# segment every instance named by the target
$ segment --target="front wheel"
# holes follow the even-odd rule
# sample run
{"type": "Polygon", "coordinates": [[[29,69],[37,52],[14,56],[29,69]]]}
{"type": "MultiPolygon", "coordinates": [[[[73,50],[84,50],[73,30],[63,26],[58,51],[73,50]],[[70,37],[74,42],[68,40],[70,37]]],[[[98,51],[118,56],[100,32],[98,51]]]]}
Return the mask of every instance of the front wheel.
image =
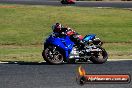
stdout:
{"type": "Polygon", "coordinates": [[[53,46],[49,46],[47,47],[43,50],[42,55],[45,61],[49,63],[50,64],[61,64],[63,61],[63,54],[61,54],[61,53],[57,47],[53,46]]]}
{"type": "Polygon", "coordinates": [[[101,47],[97,47],[102,51],[94,52],[90,59],[93,63],[97,64],[101,64],[106,62],[108,58],[108,55],[105,49],[101,47]]]}

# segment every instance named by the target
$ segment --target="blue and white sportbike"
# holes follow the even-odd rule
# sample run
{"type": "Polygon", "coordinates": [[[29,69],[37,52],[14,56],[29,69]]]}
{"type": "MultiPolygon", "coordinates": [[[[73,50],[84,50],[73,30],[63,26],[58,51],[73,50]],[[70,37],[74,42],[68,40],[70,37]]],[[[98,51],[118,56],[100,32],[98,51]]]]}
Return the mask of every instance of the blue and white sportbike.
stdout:
{"type": "Polygon", "coordinates": [[[54,33],[50,34],[46,40],[45,39],[44,45],[44,49],[42,53],[42,55],[45,61],[49,63],[50,64],[60,64],[64,62],[73,63],[82,62],[86,62],[90,60],[91,61],[96,64],[101,64],[107,61],[108,57],[108,55],[105,49],[103,47],[102,49],[102,44],[103,44],[101,40],[98,37],[97,39],[95,34],[90,34],[85,36],[81,41],[81,44],[80,41],[76,40],[75,40],[74,36],[75,37],[73,33],[71,35],[67,34],[69,35],[66,34],[71,32],[67,31],[66,32],[60,35],[54,33]]]}

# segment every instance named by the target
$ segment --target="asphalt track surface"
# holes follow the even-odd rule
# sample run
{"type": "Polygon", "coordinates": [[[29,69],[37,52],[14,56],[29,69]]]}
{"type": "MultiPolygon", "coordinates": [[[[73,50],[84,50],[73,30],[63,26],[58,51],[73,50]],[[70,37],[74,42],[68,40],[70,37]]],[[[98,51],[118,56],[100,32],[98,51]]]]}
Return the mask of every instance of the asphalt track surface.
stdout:
{"type": "MultiPolygon", "coordinates": [[[[76,6],[91,7],[110,7],[125,8],[132,8],[132,1],[126,2],[122,2],[118,1],[114,2],[115,1],[111,2],[105,1],[104,2],[100,1],[96,2],[92,1],[87,2],[89,1],[77,1],[76,4],[70,6],[76,6]]],[[[61,1],[53,0],[0,0],[0,3],[5,3],[20,4],[25,4],[40,5],[45,5],[60,6],[66,6],[64,5],[63,5],[59,2],[61,1]]]]}
{"type": "Polygon", "coordinates": [[[103,64],[93,64],[89,62],[88,63],[72,64],[65,64],[67,63],[60,65],[50,65],[44,62],[42,63],[30,63],[26,62],[22,63],[20,62],[16,64],[14,63],[2,64],[1,62],[0,67],[0,88],[132,88],[132,82],[131,82],[128,84],[92,84],[88,84],[81,86],[76,83],[76,80],[77,70],[80,65],[86,70],[87,74],[126,74],[130,74],[132,77],[132,60],[124,61],[109,61],[103,64]]]}

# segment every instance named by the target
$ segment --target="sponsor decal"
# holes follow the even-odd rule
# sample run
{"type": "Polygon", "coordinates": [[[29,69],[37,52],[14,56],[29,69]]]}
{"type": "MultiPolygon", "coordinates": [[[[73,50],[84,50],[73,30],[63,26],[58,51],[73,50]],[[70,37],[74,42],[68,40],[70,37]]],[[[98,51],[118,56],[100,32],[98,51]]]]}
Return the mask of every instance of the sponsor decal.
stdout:
{"type": "Polygon", "coordinates": [[[128,74],[86,74],[86,72],[84,68],[83,69],[81,65],[78,69],[78,73],[77,78],[76,80],[79,85],[82,85],[90,83],[130,83],[131,79],[130,75],[128,74]]]}

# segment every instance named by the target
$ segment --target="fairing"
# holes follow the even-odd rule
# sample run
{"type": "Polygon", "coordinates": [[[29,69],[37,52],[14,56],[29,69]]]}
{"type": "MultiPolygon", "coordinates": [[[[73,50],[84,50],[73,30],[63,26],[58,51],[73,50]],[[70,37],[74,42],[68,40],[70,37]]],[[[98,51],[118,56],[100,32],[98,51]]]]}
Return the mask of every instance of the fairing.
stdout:
{"type": "Polygon", "coordinates": [[[73,47],[74,43],[70,40],[69,36],[62,37],[60,38],[61,37],[50,36],[46,41],[47,44],[51,44],[56,46],[60,48],[61,50],[62,48],[65,52],[65,54],[66,60],[68,58],[71,51],[73,47]]]}
{"type": "Polygon", "coordinates": [[[86,41],[93,40],[94,39],[96,35],[94,34],[88,34],[90,35],[86,35],[83,40],[86,41]]]}

